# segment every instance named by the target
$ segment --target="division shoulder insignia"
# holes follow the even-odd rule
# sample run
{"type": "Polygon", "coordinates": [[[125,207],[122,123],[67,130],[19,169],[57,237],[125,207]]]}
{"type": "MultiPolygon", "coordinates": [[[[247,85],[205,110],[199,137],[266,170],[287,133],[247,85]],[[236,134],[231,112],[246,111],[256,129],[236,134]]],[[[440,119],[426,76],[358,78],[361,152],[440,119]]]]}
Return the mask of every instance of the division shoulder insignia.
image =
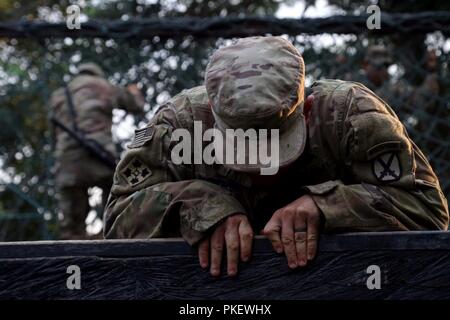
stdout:
{"type": "Polygon", "coordinates": [[[133,140],[127,147],[131,149],[133,148],[137,148],[142,147],[146,143],[152,139],[155,131],[153,125],[145,127],[144,128],[135,130],[135,135],[133,140]]]}
{"type": "Polygon", "coordinates": [[[379,181],[384,182],[391,182],[398,181],[402,175],[402,171],[400,163],[398,156],[396,152],[388,152],[384,153],[373,159],[372,167],[374,175],[379,181]]]}
{"type": "Polygon", "coordinates": [[[139,184],[150,176],[151,176],[152,172],[142,161],[137,158],[133,158],[128,164],[125,168],[120,171],[130,185],[133,186],[139,184]]]}

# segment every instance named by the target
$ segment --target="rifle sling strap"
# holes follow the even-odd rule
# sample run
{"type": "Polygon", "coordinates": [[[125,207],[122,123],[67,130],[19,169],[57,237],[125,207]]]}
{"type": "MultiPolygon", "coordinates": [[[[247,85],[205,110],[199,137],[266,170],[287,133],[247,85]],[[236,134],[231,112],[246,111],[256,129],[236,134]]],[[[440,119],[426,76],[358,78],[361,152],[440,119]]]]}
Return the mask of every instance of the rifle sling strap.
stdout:
{"type": "Polygon", "coordinates": [[[67,84],[64,87],[68,107],[72,121],[72,126],[74,131],[79,132],[80,132],[77,122],[77,115],[73,101],[72,96],[67,84]]]}

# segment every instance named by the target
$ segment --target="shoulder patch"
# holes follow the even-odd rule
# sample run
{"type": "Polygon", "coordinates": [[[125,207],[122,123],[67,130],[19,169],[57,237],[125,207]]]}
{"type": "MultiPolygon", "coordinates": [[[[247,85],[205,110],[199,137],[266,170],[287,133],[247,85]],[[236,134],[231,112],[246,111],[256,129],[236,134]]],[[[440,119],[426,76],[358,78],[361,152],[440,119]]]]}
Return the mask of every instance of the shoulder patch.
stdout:
{"type": "Polygon", "coordinates": [[[131,186],[137,185],[138,184],[145,180],[150,176],[152,175],[152,172],[142,161],[135,157],[128,164],[125,168],[120,171],[122,175],[131,186]]]}
{"type": "Polygon", "coordinates": [[[372,160],[372,166],[373,172],[375,176],[379,181],[384,182],[391,182],[398,181],[402,174],[402,170],[398,156],[396,152],[387,152],[380,155],[372,160]]]}
{"type": "Polygon", "coordinates": [[[143,146],[144,145],[153,138],[154,132],[155,131],[153,125],[145,127],[144,128],[135,130],[135,135],[133,140],[127,147],[131,149],[134,148],[138,148],[143,146]]]}

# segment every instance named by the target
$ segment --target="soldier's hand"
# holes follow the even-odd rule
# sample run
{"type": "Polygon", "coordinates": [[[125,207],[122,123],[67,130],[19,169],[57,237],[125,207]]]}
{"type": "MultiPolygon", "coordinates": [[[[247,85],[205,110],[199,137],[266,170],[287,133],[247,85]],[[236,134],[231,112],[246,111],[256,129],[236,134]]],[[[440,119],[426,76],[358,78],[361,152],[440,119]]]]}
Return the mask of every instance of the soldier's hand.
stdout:
{"type": "Polygon", "coordinates": [[[139,105],[143,106],[145,103],[145,98],[141,91],[138,87],[137,84],[128,84],[126,88],[129,93],[131,93],[136,100],[138,105],[139,105]]]}
{"type": "Polygon", "coordinates": [[[318,236],[320,223],[320,212],[310,195],[305,195],[275,212],[263,230],[263,234],[267,236],[272,243],[274,250],[278,253],[284,252],[287,258],[289,267],[293,268],[306,265],[308,261],[313,259],[316,256],[318,236]]]}
{"type": "Polygon", "coordinates": [[[251,256],[251,252],[253,237],[253,230],[246,216],[242,214],[235,214],[227,218],[217,226],[211,235],[200,242],[198,249],[199,261],[202,268],[207,268],[210,263],[210,272],[212,276],[220,276],[220,267],[224,249],[226,249],[227,263],[227,271],[229,276],[236,276],[238,269],[239,258],[244,262],[249,260],[251,256]]]}
{"type": "Polygon", "coordinates": [[[137,85],[138,84],[131,84],[127,85],[126,89],[132,94],[136,96],[138,96],[142,95],[142,94],[137,85]]]}

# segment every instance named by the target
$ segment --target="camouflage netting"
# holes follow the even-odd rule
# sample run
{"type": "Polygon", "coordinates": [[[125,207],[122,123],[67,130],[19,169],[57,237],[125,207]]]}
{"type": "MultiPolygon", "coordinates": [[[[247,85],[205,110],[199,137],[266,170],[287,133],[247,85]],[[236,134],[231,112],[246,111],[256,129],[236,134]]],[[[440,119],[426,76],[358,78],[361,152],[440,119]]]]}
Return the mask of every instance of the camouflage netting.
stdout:
{"type": "MultiPolygon", "coordinates": [[[[0,53],[0,131],[0,240],[9,240],[51,238],[55,233],[56,212],[51,168],[52,164],[52,139],[51,128],[48,123],[48,98],[50,93],[71,77],[80,61],[94,61],[102,66],[111,82],[119,84],[138,83],[147,100],[148,119],[157,106],[181,90],[201,84],[208,57],[214,49],[232,40],[218,37],[196,38],[185,36],[180,38],[116,39],[112,33],[109,38],[65,38],[61,39],[15,38],[4,39],[6,46],[0,53]]],[[[450,124],[449,109],[450,81],[449,72],[450,38],[439,31],[430,33],[411,33],[369,34],[366,29],[360,33],[341,35],[323,32],[319,34],[302,34],[289,37],[303,54],[306,63],[307,85],[316,79],[334,78],[364,82],[381,96],[397,113],[409,131],[410,135],[429,158],[439,177],[446,196],[450,197],[450,124]],[[370,61],[366,61],[368,48],[378,44],[385,48],[390,61],[377,67],[387,69],[384,84],[378,87],[367,79],[364,69],[370,61]]],[[[130,116],[117,112],[115,116],[114,136],[118,144],[122,146],[132,137],[134,127],[140,124],[130,116]]]]}

